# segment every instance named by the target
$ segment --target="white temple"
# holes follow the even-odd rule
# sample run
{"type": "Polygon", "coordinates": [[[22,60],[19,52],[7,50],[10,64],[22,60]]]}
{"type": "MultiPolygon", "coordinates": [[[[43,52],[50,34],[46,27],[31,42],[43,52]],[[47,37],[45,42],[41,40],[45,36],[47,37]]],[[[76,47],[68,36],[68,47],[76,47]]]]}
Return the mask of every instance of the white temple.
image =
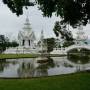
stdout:
{"type": "Polygon", "coordinates": [[[18,47],[14,47],[10,48],[12,47],[5,49],[7,50],[3,53],[7,54],[11,54],[9,53],[14,54],[18,54],[23,53],[24,54],[28,53],[32,53],[36,54],[41,52],[42,51],[47,51],[47,47],[44,43],[43,41],[44,37],[43,30],[41,32],[40,38],[39,42],[40,40],[40,45],[38,45],[34,32],[31,27],[28,16],[27,16],[26,20],[24,24],[24,28],[23,26],[22,30],[19,31],[18,35],[17,39],[18,37],[18,41],[16,41],[20,44],[19,45],[18,47]]]}
{"type": "Polygon", "coordinates": [[[21,47],[22,46],[26,48],[31,48],[31,49],[35,48],[35,39],[36,41],[35,35],[30,26],[29,20],[27,16],[26,21],[24,25],[23,30],[21,30],[18,34],[19,46],[21,47]]]}
{"type": "Polygon", "coordinates": [[[19,53],[37,53],[36,40],[36,38],[34,32],[33,33],[32,29],[30,25],[29,18],[27,17],[25,22],[24,25],[24,26],[20,32],[19,30],[18,36],[18,40],[19,46],[15,48],[14,46],[14,48],[10,48],[6,49],[7,50],[3,53],[10,53],[14,54],[19,53]]]}

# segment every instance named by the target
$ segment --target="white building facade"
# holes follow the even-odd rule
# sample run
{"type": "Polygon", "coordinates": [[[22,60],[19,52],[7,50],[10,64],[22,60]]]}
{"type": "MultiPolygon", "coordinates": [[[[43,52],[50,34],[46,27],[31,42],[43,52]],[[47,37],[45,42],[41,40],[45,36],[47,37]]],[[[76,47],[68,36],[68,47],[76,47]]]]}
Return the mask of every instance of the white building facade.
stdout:
{"type": "Polygon", "coordinates": [[[35,48],[35,42],[36,38],[34,32],[33,32],[29,22],[29,20],[27,16],[26,21],[22,30],[20,32],[19,30],[18,36],[19,46],[22,46],[26,48],[32,48],[30,49],[35,48]]]}
{"type": "Polygon", "coordinates": [[[21,53],[25,53],[23,54],[28,53],[37,53],[38,51],[36,45],[37,47],[36,42],[36,38],[34,32],[33,33],[32,29],[30,25],[29,18],[27,17],[25,22],[24,25],[24,26],[20,32],[19,30],[18,37],[17,36],[18,40],[19,45],[20,46],[16,47],[11,48],[11,47],[5,50],[7,51],[3,52],[7,54],[8,53],[14,54],[18,53],[16,54],[21,53]]]}

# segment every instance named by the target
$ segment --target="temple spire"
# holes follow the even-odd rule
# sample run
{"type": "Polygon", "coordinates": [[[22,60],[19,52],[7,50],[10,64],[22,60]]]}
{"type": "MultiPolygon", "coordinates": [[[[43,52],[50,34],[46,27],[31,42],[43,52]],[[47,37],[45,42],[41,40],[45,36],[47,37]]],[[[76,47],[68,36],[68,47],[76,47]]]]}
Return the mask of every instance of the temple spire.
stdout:
{"type": "Polygon", "coordinates": [[[22,29],[19,33],[18,35],[19,39],[18,37],[20,44],[20,46],[23,46],[27,48],[27,47],[32,48],[34,47],[35,35],[33,31],[32,30],[29,20],[28,14],[27,13],[26,20],[22,29]]]}
{"type": "Polygon", "coordinates": [[[24,26],[23,29],[27,31],[32,31],[31,28],[32,30],[31,25],[29,19],[29,14],[27,14],[25,24],[24,22],[24,26]]]}
{"type": "Polygon", "coordinates": [[[30,23],[29,20],[29,12],[27,12],[26,21],[26,23],[30,23]]]}

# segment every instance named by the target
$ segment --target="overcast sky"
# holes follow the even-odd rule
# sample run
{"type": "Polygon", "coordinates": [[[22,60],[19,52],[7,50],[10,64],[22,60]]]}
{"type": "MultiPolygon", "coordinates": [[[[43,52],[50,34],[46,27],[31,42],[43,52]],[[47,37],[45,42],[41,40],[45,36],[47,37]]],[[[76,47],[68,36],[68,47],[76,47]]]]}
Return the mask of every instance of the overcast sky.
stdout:
{"type": "MultiPolygon", "coordinates": [[[[42,16],[42,12],[38,10],[37,6],[31,7],[27,10],[24,10],[24,14],[18,17],[13,13],[9,10],[9,8],[0,1],[0,34],[2,34],[6,35],[10,38],[16,39],[17,35],[20,30],[22,30],[23,26],[24,25],[27,14],[28,11],[29,13],[29,17],[32,29],[35,33],[36,37],[39,38],[41,30],[42,30],[43,28],[45,37],[55,37],[55,35],[53,31],[53,29],[55,21],[61,20],[60,19],[60,18],[55,16],[54,14],[52,18],[46,18],[42,16]]],[[[88,35],[89,39],[90,37],[90,25],[88,25],[85,27],[84,28],[86,35],[88,35]]],[[[76,29],[74,30],[71,28],[70,29],[73,33],[75,37],[77,31],[76,29]]]]}

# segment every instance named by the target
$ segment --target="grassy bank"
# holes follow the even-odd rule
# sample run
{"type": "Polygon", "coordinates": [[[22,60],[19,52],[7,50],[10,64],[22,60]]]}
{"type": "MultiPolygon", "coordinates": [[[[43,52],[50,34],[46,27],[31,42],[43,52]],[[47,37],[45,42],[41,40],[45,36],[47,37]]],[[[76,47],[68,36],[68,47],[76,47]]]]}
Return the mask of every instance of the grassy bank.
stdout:
{"type": "MultiPolygon", "coordinates": [[[[39,54],[0,54],[0,59],[8,59],[21,58],[35,58],[41,55],[39,54]]],[[[63,54],[62,55],[56,54],[55,54],[44,54],[43,56],[58,57],[67,56],[63,54]]]]}
{"type": "Polygon", "coordinates": [[[66,75],[56,76],[43,78],[39,78],[25,79],[0,79],[0,90],[90,90],[90,73],[77,73],[79,74],[74,74],[66,75]]]}
{"type": "Polygon", "coordinates": [[[0,59],[7,59],[20,58],[34,58],[38,56],[39,55],[33,54],[0,54],[0,59]]]}

